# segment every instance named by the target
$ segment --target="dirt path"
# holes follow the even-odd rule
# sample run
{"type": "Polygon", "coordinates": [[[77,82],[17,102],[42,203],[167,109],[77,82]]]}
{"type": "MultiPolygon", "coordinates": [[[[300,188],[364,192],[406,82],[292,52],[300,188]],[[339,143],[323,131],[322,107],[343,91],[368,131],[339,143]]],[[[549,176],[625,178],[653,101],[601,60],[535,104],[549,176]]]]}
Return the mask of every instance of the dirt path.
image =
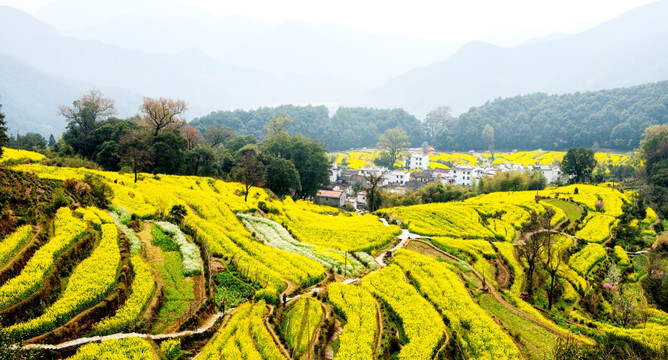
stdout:
{"type": "Polygon", "coordinates": [[[375,336],[374,342],[373,357],[374,359],[377,358],[378,352],[382,338],[383,327],[383,323],[380,305],[378,301],[374,296],[373,298],[375,302],[377,311],[376,315],[377,325],[377,330],[375,336]]]}
{"type": "Polygon", "coordinates": [[[522,238],[521,240],[517,241],[516,245],[525,245],[526,243],[526,239],[527,239],[535,234],[549,232],[553,234],[561,235],[564,236],[572,238],[575,242],[574,246],[577,245],[577,241],[582,239],[575,236],[561,231],[555,230],[542,229],[534,232],[530,232],[525,234],[522,238]]]}
{"type": "Polygon", "coordinates": [[[393,253],[404,246],[406,242],[412,239],[422,238],[423,236],[410,233],[407,229],[403,229],[401,234],[398,237],[401,241],[394,247],[381,253],[376,257],[376,261],[380,267],[385,267],[386,265],[383,260],[383,259],[388,251],[393,253]]]}
{"type": "Polygon", "coordinates": [[[157,316],[158,304],[161,300],[159,294],[164,290],[164,283],[159,273],[153,264],[160,264],[165,262],[161,251],[158,247],[151,244],[151,231],[152,221],[144,221],[142,232],[136,233],[142,244],[142,252],[143,257],[149,265],[155,282],[156,282],[156,290],[152,299],[146,307],[147,311],[150,309],[154,309],[157,316]]]}
{"type": "Polygon", "coordinates": [[[203,326],[196,330],[179,332],[180,333],[164,334],[156,334],[158,335],[141,333],[122,333],[103,336],[98,336],[74,339],[70,341],[55,345],[51,344],[29,344],[22,347],[27,350],[32,349],[59,350],[70,347],[83,345],[92,342],[97,342],[114,339],[120,339],[133,337],[150,339],[155,340],[161,340],[175,338],[179,338],[196,334],[202,333],[210,329],[219,319],[227,314],[231,314],[235,308],[227,310],[225,313],[215,313],[203,326]]]}
{"type": "Polygon", "coordinates": [[[342,329],[341,325],[339,321],[336,321],[335,326],[335,331],[331,338],[327,340],[327,344],[324,355],[323,356],[325,360],[333,360],[335,355],[334,353],[333,346],[333,342],[336,341],[341,334],[342,333],[342,329]]]}
{"type": "Polygon", "coordinates": [[[290,281],[286,280],[283,281],[286,283],[286,288],[279,296],[279,302],[283,302],[283,296],[285,295],[287,301],[286,302],[286,306],[293,302],[293,301],[297,299],[302,295],[297,295],[293,297],[289,296],[297,290],[297,286],[290,281]]]}
{"type": "Polygon", "coordinates": [[[274,342],[279,348],[281,352],[282,352],[286,359],[291,359],[290,354],[287,350],[284,345],[280,340],[280,339],[275,332],[272,326],[270,326],[269,321],[270,316],[271,316],[276,308],[272,305],[267,305],[268,311],[264,319],[264,323],[272,338],[274,342]]]}
{"type": "Polygon", "coordinates": [[[496,279],[497,283],[500,288],[507,288],[510,280],[510,273],[507,267],[499,255],[497,253],[497,258],[490,261],[495,264],[497,270],[496,279]]]}

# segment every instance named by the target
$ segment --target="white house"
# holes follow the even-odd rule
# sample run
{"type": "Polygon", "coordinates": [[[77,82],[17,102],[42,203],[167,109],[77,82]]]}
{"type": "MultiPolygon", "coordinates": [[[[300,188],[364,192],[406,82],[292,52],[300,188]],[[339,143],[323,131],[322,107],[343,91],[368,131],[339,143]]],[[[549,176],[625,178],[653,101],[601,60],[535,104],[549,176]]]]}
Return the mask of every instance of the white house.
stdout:
{"type": "Polygon", "coordinates": [[[453,185],[459,185],[470,186],[472,183],[472,176],[474,179],[475,175],[474,167],[462,165],[452,166],[449,176],[453,185]]]}
{"type": "Polygon", "coordinates": [[[366,193],[362,191],[361,191],[357,193],[356,198],[357,207],[359,208],[363,208],[367,206],[366,197],[366,193]]]}
{"type": "Polygon", "coordinates": [[[359,169],[358,170],[358,175],[363,176],[367,176],[371,174],[371,175],[378,176],[385,172],[387,172],[387,168],[383,167],[380,167],[372,166],[370,167],[363,167],[359,169]]]}
{"type": "Polygon", "coordinates": [[[537,171],[537,170],[541,171],[546,179],[547,184],[551,184],[555,183],[559,181],[562,175],[561,169],[558,167],[553,167],[549,165],[539,165],[533,167],[533,171],[537,171]]]}
{"type": "Polygon", "coordinates": [[[329,170],[329,179],[330,183],[334,183],[338,181],[341,177],[341,169],[339,168],[338,167],[336,162],[334,162],[332,166],[329,170]]]}
{"type": "Polygon", "coordinates": [[[409,156],[404,159],[404,167],[413,170],[427,170],[429,167],[429,160],[430,154],[414,153],[410,153],[409,156]]]}
{"type": "Polygon", "coordinates": [[[397,183],[401,185],[403,185],[408,181],[410,180],[410,172],[397,170],[392,170],[394,171],[389,171],[384,173],[384,176],[383,176],[387,183],[397,183]]]}
{"type": "Polygon", "coordinates": [[[445,183],[449,183],[456,185],[470,186],[476,183],[481,177],[486,176],[493,176],[497,171],[493,168],[488,168],[476,167],[465,165],[457,165],[453,166],[446,178],[441,178],[441,182],[445,183]]]}

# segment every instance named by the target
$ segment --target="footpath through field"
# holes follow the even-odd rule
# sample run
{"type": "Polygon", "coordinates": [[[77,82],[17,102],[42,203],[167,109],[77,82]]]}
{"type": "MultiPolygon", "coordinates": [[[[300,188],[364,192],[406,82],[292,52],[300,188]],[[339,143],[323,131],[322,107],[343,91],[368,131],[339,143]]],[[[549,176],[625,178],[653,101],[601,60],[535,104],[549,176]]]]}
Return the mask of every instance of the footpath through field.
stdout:
{"type": "Polygon", "coordinates": [[[61,350],[69,347],[78,346],[93,342],[99,342],[107,340],[129,338],[135,337],[140,338],[149,338],[155,340],[162,340],[166,339],[179,338],[202,333],[210,329],[218,320],[226,314],[233,312],[234,308],[228,310],[224,313],[220,312],[213,315],[203,326],[196,330],[191,330],[168,334],[156,334],[134,333],[121,333],[104,336],[99,336],[80,338],[58,344],[32,344],[24,345],[23,348],[27,350],[33,349],[56,350],[61,350]]]}

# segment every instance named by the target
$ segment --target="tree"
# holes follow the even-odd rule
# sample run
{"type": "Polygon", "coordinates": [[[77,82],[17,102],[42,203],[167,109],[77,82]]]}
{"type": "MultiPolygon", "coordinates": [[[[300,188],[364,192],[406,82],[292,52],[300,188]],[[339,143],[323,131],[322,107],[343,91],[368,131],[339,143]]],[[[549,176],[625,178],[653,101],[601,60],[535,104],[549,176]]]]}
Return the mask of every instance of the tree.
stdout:
{"type": "Polygon", "coordinates": [[[483,141],[486,145],[491,155],[492,163],[494,160],[494,152],[495,134],[494,127],[489,124],[486,124],[482,132],[482,137],[483,141]]]}
{"type": "Polygon", "coordinates": [[[391,161],[389,169],[394,169],[394,164],[401,153],[402,150],[410,145],[409,139],[406,133],[403,129],[396,127],[398,128],[389,129],[379,136],[379,140],[377,144],[378,147],[385,148],[389,154],[389,158],[391,161]]]}
{"type": "Polygon", "coordinates": [[[234,136],[234,130],[229,127],[221,125],[214,125],[207,127],[204,133],[204,139],[206,143],[210,146],[214,148],[219,145],[221,145],[234,136]]]}
{"type": "Polygon", "coordinates": [[[264,125],[265,134],[265,138],[270,138],[273,136],[286,131],[286,127],[290,124],[296,122],[289,115],[284,113],[283,115],[277,116],[273,116],[269,122],[264,125]]]}
{"type": "Polygon", "coordinates": [[[363,178],[367,181],[363,191],[365,192],[368,206],[370,212],[375,212],[380,206],[382,199],[379,185],[383,179],[384,173],[382,173],[375,175],[371,172],[363,178]]]}
{"type": "Polygon", "coordinates": [[[196,128],[189,125],[185,125],[179,129],[181,134],[187,141],[188,149],[192,149],[201,143],[201,135],[200,131],[196,128]]]}
{"type": "Polygon", "coordinates": [[[565,173],[573,176],[573,182],[583,182],[590,178],[592,173],[596,166],[597,162],[595,159],[593,150],[580,147],[572,147],[574,148],[569,148],[561,163],[561,170],[565,173]]]}
{"type": "Polygon", "coordinates": [[[158,135],[153,137],[153,170],[155,173],[174,174],[182,174],[185,169],[185,156],[187,151],[188,143],[186,139],[180,135],[178,130],[174,129],[170,131],[163,132],[158,135]]]}
{"type": "Polygon", "coordinates": [[[632,293],[630,289],[626,289],[624,286],[620,286],[619,291],[615,295],[613,300],[613,304],[616,310],[620,317],[623,327],[626,327],[636,314],[638,310],[638,306],[635,294],[632,293]]]}
{"type": "Polygon", "coordinates": [[[9,140],[6,144],[7,148],[8,147],[27,150],[34,151],[42,151],[46,148],[47,143],[46,139],[40,134],[32,132],[29,132],[23,135],[17,134],[16,138],[10,136],[9,140]]]}
{"type": "Polygon", "coordinates": [[[127,134],[134,131],[139,131],[139,126],[135,121],[127,119],[125,120],[117,119],[112,117],[103,121],[91,134],[89,138],[89,143],[94,149],[90,157],[107,171],[116,171],[120,169],[119,164],[120,160],[118,145],[121,139],[127,134]]]}
{"type": "Polygon", "coordinates": [[[551,238],[550,229],[550,223],[554,212],[548,208],[547,211],[539,216],[533,211],[531,217],[531,221],[523,228],[524,240],[525,244],[522,248],[522,255],[525,259],[528,265],[527,274],[527,291],[531,299],[533,296],[533,280],[537,262],[544,248],[551,238]]]}
{"type": "Polygon", "coordinates": [[[89,142],[88,136],[98,127],[98,122],[118,113],[117,112],[112,99],[103,97],[99,90],[90,90],[89,93],[74,101],[71,107],[63,105],[59,106],[59,114],[65,117],[68,123],[67,130],[62,137],[79,153],[88,158],[90,158],[93,149],[89,142]]]}
{"type": "Polygon", "coordinates": [[[273,191],[277,196],[290,195],[293,191],[297,193],[301,191],[301,185],[299,173],[291,161],[271,155],[267,155],[263,157],[263,163],[265,164],[267,172],[266,177],[267,183],[267,187],[273,191]]]}
{"type": "Polygon", "coordinates": [[[122,138],[119,142],[119,153],[122,159],[126,164],[130,165],[134,174],[134,182],[136,183],[138,179],[138,172],[149,166],[152,162],[153,149],[149,138],[140,131],[133,131],[122,138]]]}
{"type": "Polygon", "coordinates": [[[174,100],[162,97],[158,99],[154,99],[150,97],[144,97],[143,103],[140,107],[142,124],[152,132],[153,136],[157,136],[160,132],[181,127],[187,123],[179,116],[187,110],[187,104],[182,100],[174,100]]]}
{"type": "Polygon", "coordinates": [[[177,205],[173,205],[169,212],[169,216],[178,224],[180,224],[187,215],[187,211],[185,207],[181,204],[175,204],[177,205]]]}
{"type": "Polygon", "coordinates": [[[49,137],[49,138],[47,146],[49,147],[53,147],[56,143],[56,142],[55,138],[53,134],[52,133],[49,137]]]}
{"type": "Polygon", "coordinates": [[[428,113],[423,123],[423,127],[426,141],[430,142],[433,146],[436,136],[446,127],[447,122],[452,119],[451,110],[448,106],[440,106],[428,113]]]}
{"type": "Polygon", "coordinates": [[[252,135],[248,135],[244,136],[242,135],[238,135],[233,137],[227,142],[226,147],[228,149],[235,152],[247,145],[257,144],[258,140],[252,135]]]}
{"type": "Polygon", "coordinates": [[[391,167],[393,163],[390,155],[389,152],[382,152],[376,156],[377,157],[373,159],[374,164],[377,166],[391,168],[391,167]]]}
{"type": "Polygon", "coordinates": [[[253,186],[260,187],[265,184],[266,169],[264,165],[259,159],[256,148],[249,146],[239,150],[235,165],[232,170],[233,179],[243,184],[245,189],[244,195],[244,200],[247,202],[248,195],[250,190],[253,186]]]}
{"type": "Polygon", "coordinates": [[[1,111],[2,107],[2,104],[0,104],[0,157],[2,157],[3,149],[3,147],[8,138],[6,134],[7,129],[6,124],[5,116],[4,115],[1,111]]]}
{"type": "Polygon", "coordinates": [[[202,145],[198,145],[187,152],[186,156],[188,169],[187,174],[198,176],[211,176],[215,175],[214,161],[216,160],[216,155],[212,147],[202,145]]]}
{"type": "Polygon", "coordinates": [[[309,138],[305,138],[300,134],[289,136],[286,132],[282,132],[264,141],[263,150],[267,153],[279,158],[283,158],[291,161],[299,174],[301,190],[297,191],[297,195],[303,198],[315,195],[321,186],[329,181],[329,161],[326,155],[327,151],[325,147],[309,138]]]}
{"type": "MultiPolygon", "coordinates": [[[[563,262],[563,249],[557,241],[551,235],[551,222],[546,224],[547,236],[545,244],[545,254],[544,261],[545,269],[550,276],[550,282],[548,285],[548,310],[551,310],[555,298],[555,294],[558,283],[557,280],[557,274],[563,262]]],[[[553,210],[550,208],[545,208],[549,211],[553,210]]]]}

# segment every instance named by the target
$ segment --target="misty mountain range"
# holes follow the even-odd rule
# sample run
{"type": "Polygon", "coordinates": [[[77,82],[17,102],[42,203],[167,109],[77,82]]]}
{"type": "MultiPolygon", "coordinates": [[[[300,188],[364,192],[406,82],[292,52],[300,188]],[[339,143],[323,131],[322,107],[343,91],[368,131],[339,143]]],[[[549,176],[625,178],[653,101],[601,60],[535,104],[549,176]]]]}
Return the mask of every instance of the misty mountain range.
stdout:
{"type": "Polygon", "coordinates": [[[646,5],[579,34],[550,36],[508,49],[480,42],[466,44],[455,52],[458,46],[386,35],[368,34],[343,25],[290,22],[270,24],[242,17],[218,17],[180,3],[154,0],[140,2],[128,0],[111,1],[59,0],[48,5],[32,15],[10,7],[0,7],[0,100],[11,130],[36,131],[46,135],[62,131],[65,121],[57,116],[58,104],[69,104],[94,86],[115,100],[121,117],[135,114],[143,96],[181,98],[189,103],[188,118],[194,118],[215,110],[288,104],[319,104],[403,108],[420,118],[439,105],[448,105],[457,113],[495,98],[535,92],[564,93],[631,85],[668,79],[668,6],[667,0],[646,5]]]}

